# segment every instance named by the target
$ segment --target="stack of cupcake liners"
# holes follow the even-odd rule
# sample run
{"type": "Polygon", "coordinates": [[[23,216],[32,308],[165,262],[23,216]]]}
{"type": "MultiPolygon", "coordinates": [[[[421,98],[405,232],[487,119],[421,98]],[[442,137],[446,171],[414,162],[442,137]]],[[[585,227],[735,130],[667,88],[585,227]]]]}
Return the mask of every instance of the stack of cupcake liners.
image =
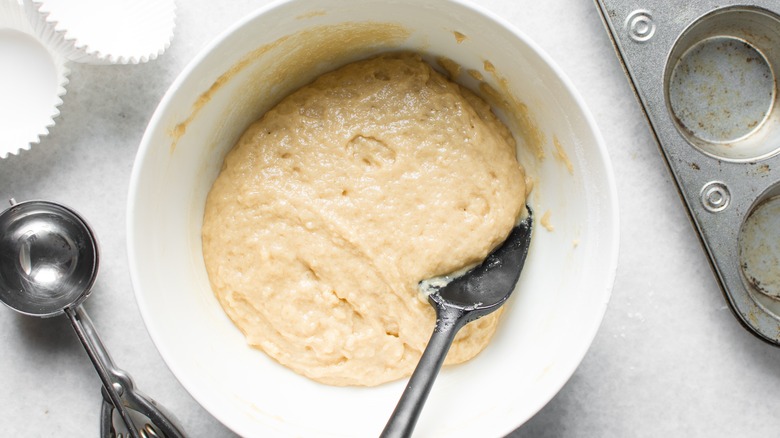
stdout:
{"type": "Polygon", "coordinates": [[[69,62],[96,64],[137,64],[156,59],[168,48],[172,40],[175,23],[175,2],[171,0],[0,0],[0,160],[28,149],[45,136],[54,125],[68,85],[69,62]]]}

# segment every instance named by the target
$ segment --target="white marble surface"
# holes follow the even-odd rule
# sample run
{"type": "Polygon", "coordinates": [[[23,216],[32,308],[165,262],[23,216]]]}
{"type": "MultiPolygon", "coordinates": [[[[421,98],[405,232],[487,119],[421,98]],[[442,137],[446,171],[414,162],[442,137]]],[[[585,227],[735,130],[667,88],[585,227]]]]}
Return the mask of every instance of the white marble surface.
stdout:
{"type": "MultiPolygon", "coordinates": [[[[780,349],[767,345],[745,331],[728,310],[653,139],[623,73],[592,1],[586,0],[483,0],[484,6],[505,18],[535,40],[571,78],[593,113],[607,143],[616,174],[621,214],[621,254],[612,300],[599,333],[582,364],[560,393],[511,437],[777,436],[780,425],[780,349]]],[[[177,382],[157,353],[143,325],[131,288],[126,261],[125,210],[129,178],[136,151],[147,123],[165,90],[201,47],[240,18],[268,2],[260,0],[217,2],[209,0],[180,0],[175,40],[163,57],[145,65],[100,67],[73,65],[68,91],[52,134],[30,150],[0,161],[0,198],[57,200],[76,208],[90,221],[102,241],[102,269],[96,288],[86,307],[118,365],[132,373],[138,386],[175,412],[193,437],[229,437],[234,435],[201,408],[177,382]]],[[[64,317],[46,320],[31,319],[0,308],[0,434],[11,437],[96,436],[101,392],[98,378],[64,317]]]]}

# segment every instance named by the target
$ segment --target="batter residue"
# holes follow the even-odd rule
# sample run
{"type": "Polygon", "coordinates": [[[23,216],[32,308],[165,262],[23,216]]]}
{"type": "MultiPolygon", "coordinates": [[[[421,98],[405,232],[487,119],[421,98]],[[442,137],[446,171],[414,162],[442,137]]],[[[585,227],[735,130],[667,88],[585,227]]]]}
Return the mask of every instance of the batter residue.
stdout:
{"type": "MultiPolygon", "coordinates": [[[[433,309],[418,292],[418,281],[452,272],[480,261],[507,236],[526,202],[525,174],[515,158],[515,143],[510,133],[480,98],[437,73],[416,54],[393,54],[353,63],[327,74],[284,99],[248,129],[228,155],[207,199],[202,234],[204,258],[212,287],[223,308],[251,344],[293,370],[315,380],[332,385],[375,385],[411,374],[431,334],[436,319],[433,309]]],[[[494,314],[467,325],[459,333],[446,360],[450,365],[471,359],[486,346],[495,331],[499,314],[494,314]]]]}

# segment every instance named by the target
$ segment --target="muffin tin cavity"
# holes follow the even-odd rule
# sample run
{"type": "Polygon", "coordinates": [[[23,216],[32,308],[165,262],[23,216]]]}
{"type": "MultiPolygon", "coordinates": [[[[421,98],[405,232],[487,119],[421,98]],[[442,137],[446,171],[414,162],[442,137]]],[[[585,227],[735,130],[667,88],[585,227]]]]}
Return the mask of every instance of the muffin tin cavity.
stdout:
{"type": "Polygon", "coordinates": [[[704,16],[684,31],[674,46],[668,60],[665,77],[665,88],[667,105],[679,133],[692,145],[710,156],[729,161],[755,161],[775,154],[780,149],[780,115],[776,104],[777,94],[775,73],[780,67],[780,21],[774,14],[758,9],[726,8],[704,16]]]}
{"type": "Polygon", "coordinates": [[[744,283],[746,288],[756,302],[776,318],[780,319],[780,271],[778,267],[780,263],[780,184],[777,184],[760,197],[756,204],[749,212],[739,234],[739,262],[744,283]]]}

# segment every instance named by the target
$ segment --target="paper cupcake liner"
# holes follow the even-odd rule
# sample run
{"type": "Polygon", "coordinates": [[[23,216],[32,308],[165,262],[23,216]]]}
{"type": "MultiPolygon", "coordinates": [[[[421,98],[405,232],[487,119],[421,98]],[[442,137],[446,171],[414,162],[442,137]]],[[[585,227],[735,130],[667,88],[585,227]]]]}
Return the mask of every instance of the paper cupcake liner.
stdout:
{"type": "Polygon", "coordinates": [[[62,104],[62,98],[65,94],[69,71],[66,59],[44,41],[38,39],[33,27],[28,20],[21,3],[17,0],[0,0],[0,71],[0,140],[0,160],[24,150],[29,150],[32,144],[40,142],[40,138],[49,133],[49,128],[55,125],[54,118],[60,114],[58,107],[62,104]]]}
{"type": "Polygon", "coordinates": [[[136,64],[156,59],[170,46],[174,31],[176,6],[174,0],[81,0],[77,1],[33,0],[24,0],[25,9],[36,31],[41,38],[55,42],[57,49],[68,59],[76,62],[94,64],[136,64]]]}

